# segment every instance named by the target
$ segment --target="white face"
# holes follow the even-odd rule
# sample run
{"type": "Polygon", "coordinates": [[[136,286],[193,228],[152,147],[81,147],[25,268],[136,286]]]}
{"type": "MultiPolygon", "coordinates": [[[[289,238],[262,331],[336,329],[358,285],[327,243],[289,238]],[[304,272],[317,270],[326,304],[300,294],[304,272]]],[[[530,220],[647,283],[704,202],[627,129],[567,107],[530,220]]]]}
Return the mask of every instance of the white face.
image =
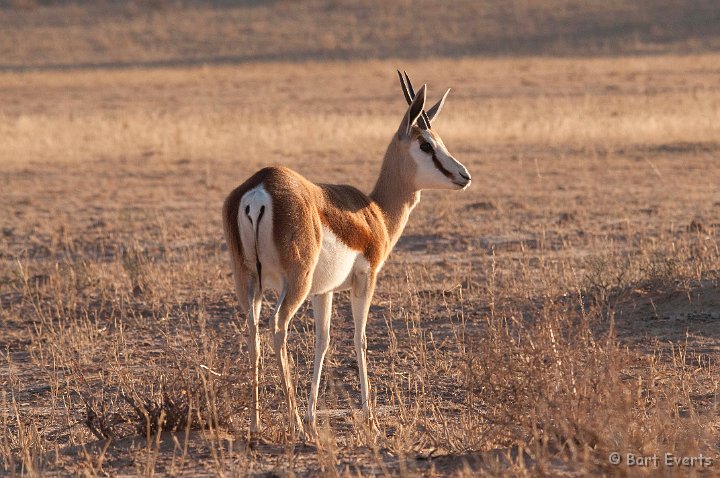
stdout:
{"type": "Polygon", "coordinates": [[[425,189],[454,189],[458,190],[467,188],[471,182],[470,175],[466,168],[449,153],[439,137],[428,130],[419,130],[419,135],[412,139],[409,152],[416,165],[415,185],[418,190],[425,189]]]}

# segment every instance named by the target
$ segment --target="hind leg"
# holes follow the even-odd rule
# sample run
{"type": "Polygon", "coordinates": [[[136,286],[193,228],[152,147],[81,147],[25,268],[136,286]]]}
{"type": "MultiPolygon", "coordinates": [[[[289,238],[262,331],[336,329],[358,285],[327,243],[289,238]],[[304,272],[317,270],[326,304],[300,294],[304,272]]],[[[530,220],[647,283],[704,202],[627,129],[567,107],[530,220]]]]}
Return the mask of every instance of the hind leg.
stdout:
{"type": "Polygon", "coordinates": [[[248,348],[251,367],[252,386],[251,395],[250,426],[250,433],[252,438],[257,438],[261,430],[259,398],[259,362],[261,351],[259,324],[262,300],[262,292],[258,289],[257,280],[237,261],[233,260],[233,272],[238,300],[241,310],[246,315],[248,326],[248,348]]]}
{"type": "Polygon", "coordinates": [[[253,278],[249,278],[248,283],[246,300],[248,305],[248,348],[252,371],[252,381],[250,425],[250,430],[251,436],[256,437],[261,432],[260,417],[259,392],[259,362],[261,351],[261,347],[259,329],[259,323],[262,300],[262,294],[257,287],[256,282],[253,278]]]}
{"type": "Polygon", "coordinates": [[[296,396],[287,353],[287,337],[290,321],[310,292],[310,282],[307,276],[299,280],[287,280],[277,311],[274,322],[273,346],[281,374],[283,388],[288,409],[288,421],[291,437],[295,438],[299,432],[304,440],[303,429],[297,405],[296,396]]]}

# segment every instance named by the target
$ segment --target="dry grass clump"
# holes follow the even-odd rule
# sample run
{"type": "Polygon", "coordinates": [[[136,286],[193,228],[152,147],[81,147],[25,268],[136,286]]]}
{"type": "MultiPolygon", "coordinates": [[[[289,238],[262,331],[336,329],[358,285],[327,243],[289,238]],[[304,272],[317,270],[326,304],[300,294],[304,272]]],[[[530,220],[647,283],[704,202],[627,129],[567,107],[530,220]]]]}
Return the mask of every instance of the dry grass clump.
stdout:
{"type": "MultiPolygon", "coordinates": [[[[671,245],[640,241],[637,253],[603,253],[563,264],[566,268],[586,271],[561,295],[535,298],[530,304],[508,298],[485,318],[486,329],[473,340],[467,358],[468,400],[477,407],[493,404],[488,410],[483,410],[489,433],[506,446],[520,445],[526,461],[549,473],[561,461],[584,473],[612,473],[620,471],[607,461],[611,452],[650,456],[671,452],[677,456],[715,456],[714,429],[719,366],[710,356],[699,351],[682,329],[664,336],[665,343],[653,343],[651,347],[631,347],[639,330],[627,322],[629,314],[635,322],[643,315],[632,312],[643,302],[681,295],[689,305],[705,293],[717,298],[719,253],[717,240],[704,235],[675,240],[671,245]]],[[[560,277],[550,277],[550,282],[563,283],[560,277]]],[[[680,307],[674,314],[688,313],[680,307]]],[[[491,281],[488,288],[498,287],[491,281]]],[[[664,313],[655,308],[653,314],[664,313]]]]}
{"type": "MultiPolygon", "coordinates": [[[[233,361],[223,349],[236,347],[231,337],[222,337],[219,330],[208,326],[205,305],[197,302],[163,302],[172,289],[160,290],[150,273],[159,259],[151,257],[152,248],[141,249],[137,244],[129,248],[118,247],[114,255],[107,252],[91,261],[89,257],[37,263],[17,261],[13,270],[4,269],[4,276],[12,293],[3,297],[11,303],[5,304],[4,325],[13,329],[13,323],[27,324],[29,328],[17,336],[27,344],[23,349],[34,366],[32,374],[14,361],[17,349],[11,344],[3,357],[9,372],[6,392],[3,397],[3,465],[6,472],[41,473],[51,462],[59,464],[58,447],[82,445],[94,439],[117,442],[129,437],[145,437],[149,446],[162,431],[188,433],[192,430],[207,430],[213,438],[220,429],[235,430],[237,421],[242,422],[248,402],[246,371],[242,362],[233,361]],[[33,403],[39,397],[48,397],[41,403],[33,403]]],[[[63,256],[66,252],[59,248],[46,251],[53,257],[63,256]]],[[[177,453],[187,453],[186,444],[177,453]]]]}
{"type": "Polygon", "coordinates": [[[468,362],[469,397],[472,403],[494,404],[486,414],[491,434],[501,443],[521,446],[527,464],[549,473],[560,461],[583,473],[613,472],[618,470],[607,462],[611,452],[633,453],[639,456],[662,455],[669,450],[678,456],[714,455],[713,434],[706,424],[714,419],[714,409],[696,405],[697,399],[690,390],[709,389],[713,395],[717,392],[717,367],[700,354],[691,354],[683,344],[645,356],[628,351],[618,341],[612,328],[603,333],[594,333],[590,324],[597,323],[597,315],[592,309],[581,314],[553,304],[546,304],[530,323],[511,315],[488,321],[487,333],[474,344],[468,362]],[[670,370],[675,379],[666,380],[670,370]]]}

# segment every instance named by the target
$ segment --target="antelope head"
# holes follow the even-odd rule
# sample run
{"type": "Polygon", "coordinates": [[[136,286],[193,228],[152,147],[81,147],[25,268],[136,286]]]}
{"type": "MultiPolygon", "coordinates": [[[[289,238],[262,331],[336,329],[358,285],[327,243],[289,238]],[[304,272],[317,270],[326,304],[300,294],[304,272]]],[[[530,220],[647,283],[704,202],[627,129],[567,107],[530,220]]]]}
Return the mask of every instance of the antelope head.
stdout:
{"type": "Polygon", "coordinates": [[[449,153],[441,138],[430,126],[442,109],[450,89],[448,89],[439,101],[429,109],[425,111],[426,85],[422,86],[416,94],[406,72],[404,75],[398,71],[403,92],[409,106],[397,133],[397,139],[407,153],[403,155],[408,162],[409,170],[414,171],[414,185],[416,190],[431,189],[452,189],[459,190],[467,188],[471,182],[471,177],[467,169],[449,153]]]}

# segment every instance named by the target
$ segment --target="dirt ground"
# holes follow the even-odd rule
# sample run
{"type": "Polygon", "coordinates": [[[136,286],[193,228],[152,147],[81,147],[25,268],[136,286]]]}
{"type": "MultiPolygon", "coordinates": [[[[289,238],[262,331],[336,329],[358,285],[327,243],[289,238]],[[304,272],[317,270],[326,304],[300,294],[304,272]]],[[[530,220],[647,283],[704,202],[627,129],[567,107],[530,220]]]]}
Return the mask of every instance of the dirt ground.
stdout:
{"type": "MultiPolygon", "coordinates": [[[[9,68],[0,74],[0,227],[0,421],[0,474],[121,476],[512,475],[598,476],[716,474],[719,463],[717,410],[720,307],[720,167],[720,54],[676,54],[646,56],[388,59],[289,62],[239,61],[235,64],[153,64],[128,68],[9,68]],[[272,294],[266,296],[261,380],[263,443],[248,441],[249,385],[245,319],[238,315],[219,212],[225,195],[263,165],[283,163],[316,182],[350,183],[367,192],[373,187],[383,153],[406,108],[394,72],[406,68],[416,83],[428,82],[430,99],[453,87],[436,128],[448,147],[473,175],[473,186],[462,192],[426,191],[380,276],[368,323],[368,362],[380,434],[373,434],[357,413],[359,393],[349,298],[337,293],[320,399],[321,438],[318,443],[287,442],[280,381],[267,334],[272,294]],[[630,467],[628,455],[710,457],[714,464],[630,467]],[[620,466],[608,461],[611,452],[622,453],[620,466]]],[[[309,304],[294,318],[289,343],[301,408],[306,404],[315,338],[309,304]]]]}

